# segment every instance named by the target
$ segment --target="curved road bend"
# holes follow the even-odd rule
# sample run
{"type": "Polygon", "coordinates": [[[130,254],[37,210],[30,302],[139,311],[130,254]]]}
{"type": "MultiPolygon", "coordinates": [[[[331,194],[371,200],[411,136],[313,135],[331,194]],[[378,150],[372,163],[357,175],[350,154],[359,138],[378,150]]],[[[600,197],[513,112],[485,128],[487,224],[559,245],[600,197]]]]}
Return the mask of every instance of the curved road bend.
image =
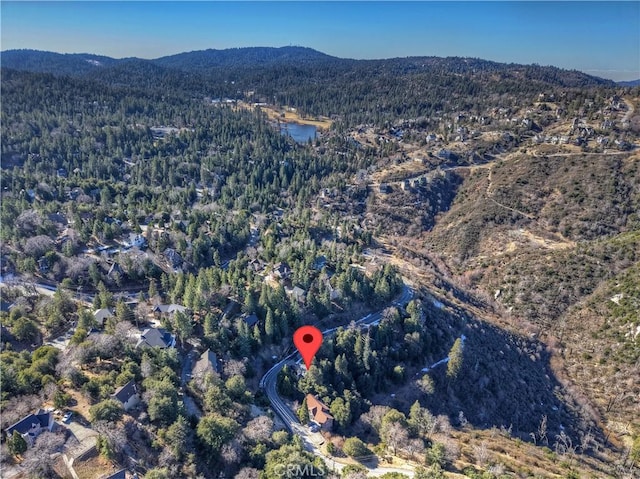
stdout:
{"type": "MultiPolygon", "coordinates": [[[[260,386],[265,392],[274,410],[292,433],[297,434],[303,439],[306,449],[324,459],[329,468],[340,471],[347,465],[335,461],[332,457],[325,455],[311,438],[311,434],[304,425],[300,424],[296,415],[277,394],[277,376],[285,364],[292,363],[299,359],[300,354],[296,351],[285,357],[268,370],[260,381],[260,386]]],[[[389,467],[379,467],[374,469],[369,469],[368,474],[378,476],[391,472],[400,472],[413,478],[413,470],[389,467]]],[[[391,305],[403,307],[407,305],[413,297],[413,290],[405,284],[401,294],[391,305]]],[[[356,325],[367,326],[379,324],[382,318],[382,310],[368,315],[356,321],[356,325]]],[[[324,336],[332,335],[338,328],[336,327],[322,331],[324,336]]]]}

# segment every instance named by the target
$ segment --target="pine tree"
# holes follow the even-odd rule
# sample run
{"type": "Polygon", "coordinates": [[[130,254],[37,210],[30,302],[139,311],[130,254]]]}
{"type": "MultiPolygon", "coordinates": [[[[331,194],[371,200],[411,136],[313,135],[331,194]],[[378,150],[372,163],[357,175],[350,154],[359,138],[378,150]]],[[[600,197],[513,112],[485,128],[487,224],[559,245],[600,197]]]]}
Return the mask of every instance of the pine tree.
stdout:
{"type": "Polygon", "coordinates": [[[276,327],[274,318],[272,310],[269,308],[266,315],[265,322],[265,333],[268,341],[273,342],[276,338],[275,339],[276,333],[276,327]]]}
{"type": "Polygon", "coordinates": [[[247,292],[246,296],[245,294],[245,299],[243,307],[243,312],[247,314],[251,314],[255,312],[257,308],[257,304],[255,299],[252,293],[251,292],[247,292]]]}
{"type": "Polygon", "coordinates": [[[128,321],[130,322],[134,320],[134,314],[129,307],[124,301],[121,300],[116,304],[115,315],[118,321],[128,321]]]}
{"type": "Polygon", "coordinates": [[[176,311],[173,317],[173,321],[172,322],[174,330],[180,339],[182,347],[184,347],[184,341],[190,337],[193,332],[194,326],[190,315],[184,313],[180,311],[176,311]]]}
{"type": "Polygon", "coordinates": [[[301,424],[306,425],[309,421],[309,414],[306,396],[297,411],[297,416],[301,424]]]}
{"type": "Polygon", "coordinates": [[[154,298],[158,293],[157,289],[156,280],[152,277],[149,283],[148,295],[150,300],[154,298]]]}
{"type": "Polygon", "coordinates": [[[18,431],[14,430],[12,435],[8,442],[9,451],[15,456],[23,454],[27,449],[27,445],[26,441],[23,437],[18,431]]]}
{"type": "Polygon", "coordinates": [[[463,357],[463,352],[462,343],[459,337],[454,343],[449,353],[449,359],[447,367],[447,377],[454,379],[457,377],[462,367],[463,357]]]}

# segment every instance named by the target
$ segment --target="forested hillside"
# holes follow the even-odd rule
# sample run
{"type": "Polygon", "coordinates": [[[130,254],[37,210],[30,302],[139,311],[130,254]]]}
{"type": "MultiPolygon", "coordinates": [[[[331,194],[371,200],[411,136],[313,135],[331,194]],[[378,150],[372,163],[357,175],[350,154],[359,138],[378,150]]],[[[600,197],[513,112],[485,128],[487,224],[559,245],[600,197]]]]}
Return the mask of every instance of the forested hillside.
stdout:
{"type": "Polygon", "coordinates": [[[573,71],[534,65],[501,64],[478,59],[430,57],[364,61],[341,59],[299,47],[199,51],[148,60],[19,51],[2,52],[1,159],[2,431],[40,408],[50,408],[59,432],[42,432],[27,449],[18,433],[3,437],[2,466],[31,477],[67,477],[68,468],[56,453],[77,457],[76,472],[84,478],[123,468],[147,478],[196,477],[277,478],[284,460],[311,478],[337,467],[342,477],[356,479],[368,472],[386,477],[634,477],[638,472],[640,425],[637,405],[640,340],[638,273],[640,254],[639,91],[573,71]],[[326,332],[323,344],[308,372],[296,359],[290,338],[297,327],[312,323],[326,332]],[[301,141],[285,134],[295,123],[313,131],[301,141]],[[308,401],[327,406],[318,418],[308,401]],[[121,401],[123,389],[136,399],[121,401]]]}

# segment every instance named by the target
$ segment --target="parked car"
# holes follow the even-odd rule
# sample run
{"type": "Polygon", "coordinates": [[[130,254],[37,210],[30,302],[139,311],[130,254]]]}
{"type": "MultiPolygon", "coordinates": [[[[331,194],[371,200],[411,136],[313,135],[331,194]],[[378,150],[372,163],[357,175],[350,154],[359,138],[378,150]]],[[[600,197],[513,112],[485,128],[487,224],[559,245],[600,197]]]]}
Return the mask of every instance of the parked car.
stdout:
{"type": "Polygon", "coordinates": [[[62,419],[62,420],[64,423],[68,423],[70,422],[73,415],[73,412],[69,411],[67,411],[64,415],[62,419]]]}

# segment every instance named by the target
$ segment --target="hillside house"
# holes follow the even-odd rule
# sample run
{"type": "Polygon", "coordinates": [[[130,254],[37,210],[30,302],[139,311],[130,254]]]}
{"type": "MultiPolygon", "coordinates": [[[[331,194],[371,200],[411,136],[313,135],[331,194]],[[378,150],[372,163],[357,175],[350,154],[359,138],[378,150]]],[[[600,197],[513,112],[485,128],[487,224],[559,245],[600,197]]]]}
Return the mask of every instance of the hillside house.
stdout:
{"type": "Polygon", "coordinates": [[[391,192],[391,189],[389,185],[384,183],[379,185],[379,192],[385,194],[387,194],[391,192]]]}
{"type": "Polygon", "coordinates": [[[242,319],[247,325],[250,328],[252,328],[257,324],[259,320],[256,314],[252,313],[253,314],[248,314],[243,316],[242,319]]]}
{"type": "Polygon", "coordinates": [[[44,274],[48,272],[50,267],[48,259],[43,256],[39,259],[37,263],[39,272],[44,274]]]}
{"type": "Polygon", "coordinates": [[[124,244],[125,247],[132,247],[143,248],[147,246],[147,242],[145,237],[139,234],[131,234],[128,239],[124,244]]]}
{"type": "Polygon", "coordinates": [[[208,348],[200,357],[194,365],[192,369],[192,378],[199,379],[204,379],[205,376],[209,374],[217,373],[218,369],[217,360],[217,355],[208,348]]]}
{"type": "Polygon", "coordinates": [[[164,252],[164,256],[168,264],[174,269],[180,268],[183,263],[183,258],[175,249],[171,248],[167,248],[164,252]]]}
{"type": "Polygon", "coordinates": [[[273,271],[274,276],[275,276],[283,280],[289,279],[291,275],[291,269],[288,264],[284,262],[279,262],[281,263],[276,264],[273,271]]]}
{"type": "Polygon", "coordinates": [[[139,391],[133,379],[124,385],[118,388],[112,396],[112,398],[121,403],[125,411],[128,411],[135,407],[140,401],[139,391]]]}
{"type": "Polygon", "coordinates": [[[98,326],[102,328],[104,327],[104,324],[107,319],[113,316],[113,312],[111,309],[107,308],[103,308],[96,310],[94,313],[94,318],[98,326]]]}
{"type": "Polygon", "coordinates": [[[450,150],[446,149],[440,149],[442,150],[438,151],[437,156],[442,159],[449,160],[451,160],[456,159],[456,155],[450,150]]]}
{"type": "Polygon", "coordinates": [[[316,424],[323,430],[328,431],[332,429],[334,417],[330,414],[328,406],[327,406],[311,394],[307,394],[306,399],[309,416],[312,422],[316,424]]]}
{"type": "Polygon", "coordinates": [[[298,286],[294,286],[291,290],[287,291],[291,296],[294,300],[301,304],[304,304],[306,300],[306,291],[298,286]]]}
{"type": "Polygon", "coordinates": [[[325,267],[327,263],[327,259],[326,256],[322,255],[315,258],[312,268],[313,267],[314,270],[320,271],[325,267]]]}
{"type": "Polygon", "coordinates": [[[163,329],[159,328],[147,328],[142,332],[139,340],[136,345],[136,348],[141,347],[155,347],[163,349],[170,348],[174,348],[176,339],[175,336],[163,329]]]}
{"type": "Polygon", "coordinates": [[[181,305],[172,303],[167,305],[161,304],[154,306],[152,311],[157,315],[163,315],[172,316],[177,312],[186,313],[187,309],[186,307],[181,305]]]}
{"type": "Polygon", "coordinates": [[[52,412],[47,412],[43,410],[39,410],[34,414],[30,414],[14,424],[8,427],[5,431],[6,436],[9,437],[16,431],[23,436],[29,447],[32,447],[37,437],[44,431],[53,431],[55,424],[52,412]]]}
{"type": "Polygon", "coordinates": [[[3,312],[10,312],[14,305],[14,303],[4,302],[6,301],[0,301],[0,311],[3,312]]]}
{"type": "Polygon", "coordinates": [[[223,319],[227,319],[231,318],[237,314],[241,309],[241,305],[236,301],[234,300],[230,300],[223,312],[223,319]]]}

